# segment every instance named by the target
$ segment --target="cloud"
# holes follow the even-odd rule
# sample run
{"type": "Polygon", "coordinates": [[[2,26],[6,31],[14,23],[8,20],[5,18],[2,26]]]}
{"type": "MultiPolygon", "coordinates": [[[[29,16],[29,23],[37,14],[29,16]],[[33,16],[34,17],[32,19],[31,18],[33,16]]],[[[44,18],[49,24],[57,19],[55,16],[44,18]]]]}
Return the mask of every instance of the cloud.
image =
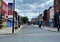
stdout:
{"type": "MultiPolygon", "coordinates": [[[[37,0],[39,1],[35,0],[29,0],[31,1],[27,0],[15,0],[15,9],[18,13],[18,14],[22,16],[26,16],[30,18],[28,19],[34,18],[32,17],[36,17],[40,14],[38,13],[43,13],[44,10],[49,8],[49,7],[53,5],[53,0],[37,0]]],[[[9,2],[11,1],[8,0],[3,0],[8,3],[9,2]]],[[[12,0],[11,2],[13,2],[12,0]]]]}
{"type": "Polygon", "coordinates": [[[17,1],[23,2],[23,0],[19,0],[17,1]]]}
{"type": "Polygon", "coordinates": [[[45,0],[40,3],[40,1],[38,0],[37,2],[36,0],[32,2],[32,0],[29,2],[28,0],[24,0],[26,1],[22,1],[24,2],[16,7],[16,8],[20,9],[21,13],[20,15],[24,16],[28,16],[29,18],[30,19],[38,16],[40,14],[38,13],[42,13],[45,9],[47,9],[51,6],[53,5],[53,0],[46,0],[48,1],[45,0]]]}
{"type": "Polygon", "coordinates": [[[53,0],[48,0],[50,1],[45,2],[45,4],[48,4],[53,2],[53,0]]]}
{"type": "Polygon", "coordinates": [[[5,1],[8,5],[8,3],[12,3],[14,1],[12,0],[2,0],[5,1]]]}
{"type": "Polygon", "coordinates": [[[25,17],[23,16],[27,16],[29,19],[30,20],[33,18],[37,17],[39,13],[22,13],[18,15],[25,17]]]}

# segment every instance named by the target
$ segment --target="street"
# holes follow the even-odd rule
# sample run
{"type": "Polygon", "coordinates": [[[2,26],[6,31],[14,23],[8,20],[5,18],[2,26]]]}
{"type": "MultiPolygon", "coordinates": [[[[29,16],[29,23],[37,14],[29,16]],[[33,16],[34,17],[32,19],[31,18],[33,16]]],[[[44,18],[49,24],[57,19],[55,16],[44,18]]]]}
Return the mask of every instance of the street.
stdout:
{"type": "Polygon", "coordinates": [[[59,32],[55,32],[49,31],[36,27],[35,27],[31,25],[25,25],[19,32],[14,34],[8,35],[0,35],[0,42],[60,42],[60,33],[59,32]]]}

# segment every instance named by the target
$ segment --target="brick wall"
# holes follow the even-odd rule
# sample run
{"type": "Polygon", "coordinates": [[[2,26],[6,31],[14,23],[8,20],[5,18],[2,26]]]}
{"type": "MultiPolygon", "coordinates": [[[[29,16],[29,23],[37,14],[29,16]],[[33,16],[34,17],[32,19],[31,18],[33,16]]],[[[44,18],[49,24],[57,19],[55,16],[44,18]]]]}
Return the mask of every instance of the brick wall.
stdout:
{"type": "Polygon", "coordinates": [[[55,14],[58,10],[60,13],[60,0],[54,0],[54,12],[55,14]]]}

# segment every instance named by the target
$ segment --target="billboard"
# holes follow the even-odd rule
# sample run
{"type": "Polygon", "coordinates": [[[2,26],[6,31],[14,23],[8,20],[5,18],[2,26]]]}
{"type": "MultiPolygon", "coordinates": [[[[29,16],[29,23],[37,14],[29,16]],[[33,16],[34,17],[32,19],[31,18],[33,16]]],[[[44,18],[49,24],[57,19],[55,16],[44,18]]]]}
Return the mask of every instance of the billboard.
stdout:
{"type": "Polygon", "coordinates": [[[13,3],[8,3],[8,15],[13,15],[13,3]]]}

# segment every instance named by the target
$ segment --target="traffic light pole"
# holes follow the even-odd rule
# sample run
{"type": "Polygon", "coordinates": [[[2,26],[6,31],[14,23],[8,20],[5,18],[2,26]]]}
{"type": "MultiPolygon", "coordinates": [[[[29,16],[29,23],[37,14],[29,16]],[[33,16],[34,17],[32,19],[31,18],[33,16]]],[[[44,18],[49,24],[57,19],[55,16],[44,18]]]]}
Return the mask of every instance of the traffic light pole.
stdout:
{"type": "Polygon", "coordinates": [[[15,5],[15,0],[13,0],[13,22],[12,29],[12,33],[14,33],[14,17],[15,5]]]}
{"type": "Polygon", "coordinates": [[[13,24],[12,29],[12,33],[14,33],[14,14],[13,16],[13,24]]]}

